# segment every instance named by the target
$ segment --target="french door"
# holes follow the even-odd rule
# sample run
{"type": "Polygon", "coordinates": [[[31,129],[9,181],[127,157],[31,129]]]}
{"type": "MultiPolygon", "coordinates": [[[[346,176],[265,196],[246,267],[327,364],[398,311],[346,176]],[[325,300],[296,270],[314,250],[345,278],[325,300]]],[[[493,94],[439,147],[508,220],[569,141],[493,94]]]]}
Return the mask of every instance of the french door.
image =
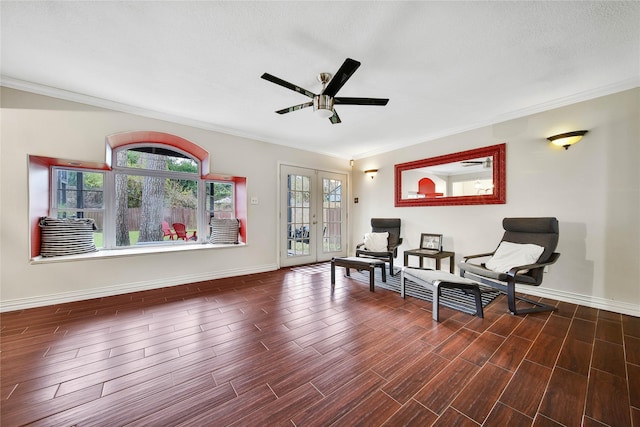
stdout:
{"type": "Polygon", "coordinates": [[[285,165],[281,165],[280,180],[280,266],[289,266],[330,260],[333,256],[346,256],[346,219],[347,195],[346,175],[285,165]]]}

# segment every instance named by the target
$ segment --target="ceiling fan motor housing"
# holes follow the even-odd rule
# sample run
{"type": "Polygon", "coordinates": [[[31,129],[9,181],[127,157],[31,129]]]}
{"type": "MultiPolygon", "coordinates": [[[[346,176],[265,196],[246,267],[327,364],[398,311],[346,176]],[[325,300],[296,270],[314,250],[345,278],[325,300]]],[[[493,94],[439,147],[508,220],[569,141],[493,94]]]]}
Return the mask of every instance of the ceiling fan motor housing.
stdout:
{"type": "Polygon", "coordinates": [[[316,95],[313,99],[313,105],[314,111],[320,114],[326,115],[326,117],[333,115],[334,100],[333,97],[326,95],[316,95]]]}

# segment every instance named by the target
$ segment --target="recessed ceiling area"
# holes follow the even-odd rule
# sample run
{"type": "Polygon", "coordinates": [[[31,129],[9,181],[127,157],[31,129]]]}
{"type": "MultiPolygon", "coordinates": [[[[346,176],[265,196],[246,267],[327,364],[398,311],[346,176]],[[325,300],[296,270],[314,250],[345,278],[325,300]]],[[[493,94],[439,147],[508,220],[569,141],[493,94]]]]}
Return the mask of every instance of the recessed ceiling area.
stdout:
{"type": "Polygon", "coordinates": [[[640,2],[532,2],[270,2],[166,1],[124,2],[53,1],[41,2],[1,1],[1,73],[3,86],[49,95],[339,157],[356,159],[638,86],[640,81],[640,2]],[[348,57],[362,64],[337,94],[343,97],[389,98],[387,106],[339,105],[340,124],[333,124],[309,108],[278,115],[277,110],[310,101],[308,97],[259,78],[266,72],[317,94],[323,89],[316,76],[323,72],[334,74],[348,57]]]}

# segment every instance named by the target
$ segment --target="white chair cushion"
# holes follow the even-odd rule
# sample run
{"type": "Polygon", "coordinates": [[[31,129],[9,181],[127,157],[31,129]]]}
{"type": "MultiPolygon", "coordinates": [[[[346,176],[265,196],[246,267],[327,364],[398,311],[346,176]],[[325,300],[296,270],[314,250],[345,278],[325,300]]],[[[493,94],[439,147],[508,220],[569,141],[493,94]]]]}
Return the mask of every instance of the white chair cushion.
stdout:
{"type": "Polygon", "coordinates": [[[384,252],[388,251],[388,242],[389,232],[383,232],[381,233],[377,232],[373,232],[371,233],[366,233],[364,236],[364,245],[367,250],[375,252],[384,252]]]}
{"type": "Polygon", "coordinates": [[[513,267],[531,264],[535,263],[543,252],[544,248],[538,245],[532,244],[520,244],[504,241],[502,241],[493,255],[486,263],[486,267],[491,270],[498,272],[506,273],[513,267]]]}
{"type": "Polygon", "coordinates": [[[405,276],[409,278],[410,280],[415,279],[425,282],[432,285],[437,281],[453,283],[472,284],[477,283],[465,278],[458,276],[451,273],[439,270],[428,270],[408,267],[404,267],[403,269],[405,276]]]}

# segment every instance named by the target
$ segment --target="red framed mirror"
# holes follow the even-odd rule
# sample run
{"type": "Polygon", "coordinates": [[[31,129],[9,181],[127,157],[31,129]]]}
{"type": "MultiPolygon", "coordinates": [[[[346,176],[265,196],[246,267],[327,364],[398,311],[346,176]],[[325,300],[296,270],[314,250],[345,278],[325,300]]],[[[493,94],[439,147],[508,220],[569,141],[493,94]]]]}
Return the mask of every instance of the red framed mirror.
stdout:
{"type": "Polygon", "coordinates": [[[500,204],[506,204],[506,143],[489,146],[395,165],[395,207],[500,204]]]}

